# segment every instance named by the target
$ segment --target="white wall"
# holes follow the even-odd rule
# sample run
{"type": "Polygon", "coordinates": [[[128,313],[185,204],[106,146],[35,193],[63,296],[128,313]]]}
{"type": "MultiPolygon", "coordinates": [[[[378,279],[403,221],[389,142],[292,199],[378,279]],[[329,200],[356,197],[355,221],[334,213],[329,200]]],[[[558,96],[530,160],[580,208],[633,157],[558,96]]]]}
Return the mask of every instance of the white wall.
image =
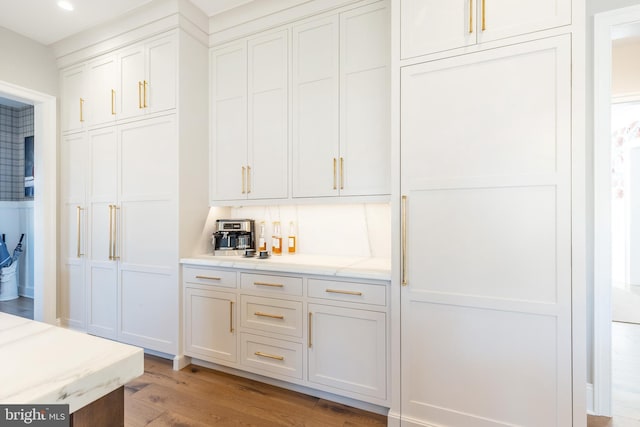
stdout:
{"type": "Polygon", "coordinates": [[[19,86],[55,96],[58,92],[58,71],[52,49],[0,26],[0,80],[19,86]]]}
{"type": "Polygon", "coordinates": [[[640,37],[615,40],[612,47],[612,94],[614,98],[631,94],[640,95],[640,37]]]}

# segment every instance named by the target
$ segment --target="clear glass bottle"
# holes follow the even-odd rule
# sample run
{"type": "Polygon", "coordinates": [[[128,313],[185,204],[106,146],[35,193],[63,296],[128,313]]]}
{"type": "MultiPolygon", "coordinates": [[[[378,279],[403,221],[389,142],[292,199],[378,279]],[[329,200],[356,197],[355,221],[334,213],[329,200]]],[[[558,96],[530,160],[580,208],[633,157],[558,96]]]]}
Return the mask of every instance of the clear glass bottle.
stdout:
{"type": "Polygon", "coordinates": [[[266,239],[265,232],[265,223],[266,222],[262,221],[260,223],[260,227],[258,245],[258,251],[266,251],[267,249],[266,239]]]}
{"type": "Polygon", "coordinates": [[[282,241],[281,226],[279,221],[275,221],[273,224],[272,247],[272,253],[275,255],[282,255],[282,241]]]}
{"type": "Polygon", "coordinates": [[[288,245],[288,253],[291,254],[295,254],[297,249],[297,236],[295,223],[292,220],[289,224],[288,245]]]}

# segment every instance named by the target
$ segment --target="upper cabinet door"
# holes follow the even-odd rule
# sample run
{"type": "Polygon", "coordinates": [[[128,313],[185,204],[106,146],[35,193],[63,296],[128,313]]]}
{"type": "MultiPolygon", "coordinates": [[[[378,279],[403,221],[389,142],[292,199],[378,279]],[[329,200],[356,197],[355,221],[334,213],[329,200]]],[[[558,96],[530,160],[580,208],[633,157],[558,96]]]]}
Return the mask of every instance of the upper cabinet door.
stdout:
{"type": "Polygon", "coordinates": [[[400,10],[401,42],[401,57],[404,59],[501,39],[570,24],[571,20],[571,0],[401,0],[400,10]]]}
{"type": "Polygon", "coordinates": [[[293,197],[338,196],[338,158],[339,130],[338,126],[339,108],[338,82],[339,58],[339,19],[337,15],[328,18],[304,23],[293,27],[293,67],[292,80],[293,102],[293,197]]]}
{"type": "Polygon", "coordinates": [[[145,44],[145,77],[143,80],[143,102],[146,112],[156,112],[175,108],[177,95],[177,45],[175,36],[171,35],[145,44]]]}
{"type": "Polygon", "coordinates": [[[286,198],[288,193],[288,44],[288,30],[277,32],[248,40],[248,130],[247,197],[251,199],[286,198]]]}
{"type": "Polygon", "coordinates": [[[106,55],[98,58],[88,64],[88,83],[89,101],[87,105],[87,109],[89,114],[90,125],[97,125],[112,122],[116,119],[117,111],[117,102],[120,97],[120,82],[118,70],[118,63],[116,55],[106,55]]]}
{"type": "Polygon", "coordinates": [[[86,107],[87,95],[84,87],[86,70],[85,65],[64,69],[61,74],[62,99],[64,103],[62,107],[61,128],[63,132],[68,132],[82,130],[86,119],[86,107]]]}
{"type": "Polygon", "coordinates": [[[390,193],[390,92],[390,49],[389,10],[387,4],[383,2],[374,4],[342,13],[340,17],[340,134],[339,187],[341,196],[380,195],[390,193]]]}
{"type": "Polygon", "coordinates": [[[144,49],[142,45],[137,45],[123,51],[120,56],[121,95],[118,101],[120,105],[121,118],[126,118],[143,114],[144,104],[143,96],[145,68],[144,49]]]}
{"type": "Polygon", "coordinates": [[[211,85],[211,144],[210,175],[211,181],[210,188],[212,201],[237,200],[246,198],[247,185],[246,178],[247,140],[246,131],[247,127],[246,42],[242,41],[212,51],[210,59],[211,85]]]}

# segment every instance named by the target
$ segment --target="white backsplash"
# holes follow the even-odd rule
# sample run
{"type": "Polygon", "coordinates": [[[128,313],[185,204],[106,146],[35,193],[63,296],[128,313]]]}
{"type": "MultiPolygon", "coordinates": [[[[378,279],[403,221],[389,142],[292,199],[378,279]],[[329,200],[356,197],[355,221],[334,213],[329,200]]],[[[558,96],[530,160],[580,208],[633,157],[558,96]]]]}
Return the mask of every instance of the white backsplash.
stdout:
{"type": "Polygon", "coordinates": [[[390,258],[391,252],[390,238],[391,234],[390,207],[385,203],[370,204],[295,205],[234,207],[230,208],[211,208],[205,231],[206,235],[210,238],[217,218],[247,218],[256,220],[256,240],[260,229],[259,224],[265,220],[267,241],[269,250],[274,221],[281,221],[284,247],[283,256],[289,256],[286,252],[286,238],[289,232],[289,221],[294,221],[297,227],[297,253],[303,254],[349,256],[390,258]]]}

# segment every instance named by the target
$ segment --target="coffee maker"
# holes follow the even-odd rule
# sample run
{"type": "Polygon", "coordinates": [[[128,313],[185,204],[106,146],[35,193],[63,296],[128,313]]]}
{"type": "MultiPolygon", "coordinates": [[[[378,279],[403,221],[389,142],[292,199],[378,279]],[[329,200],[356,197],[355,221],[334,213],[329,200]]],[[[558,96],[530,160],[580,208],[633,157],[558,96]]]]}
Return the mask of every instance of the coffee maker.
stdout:
{"type": "Polygon", "coordinates": [[[247,249],[255,249],[255,222],[251,219],[217,219],[216,226],[213,235],[212,243],[214,248],[214,255],[243,255],[247,249]]]}

